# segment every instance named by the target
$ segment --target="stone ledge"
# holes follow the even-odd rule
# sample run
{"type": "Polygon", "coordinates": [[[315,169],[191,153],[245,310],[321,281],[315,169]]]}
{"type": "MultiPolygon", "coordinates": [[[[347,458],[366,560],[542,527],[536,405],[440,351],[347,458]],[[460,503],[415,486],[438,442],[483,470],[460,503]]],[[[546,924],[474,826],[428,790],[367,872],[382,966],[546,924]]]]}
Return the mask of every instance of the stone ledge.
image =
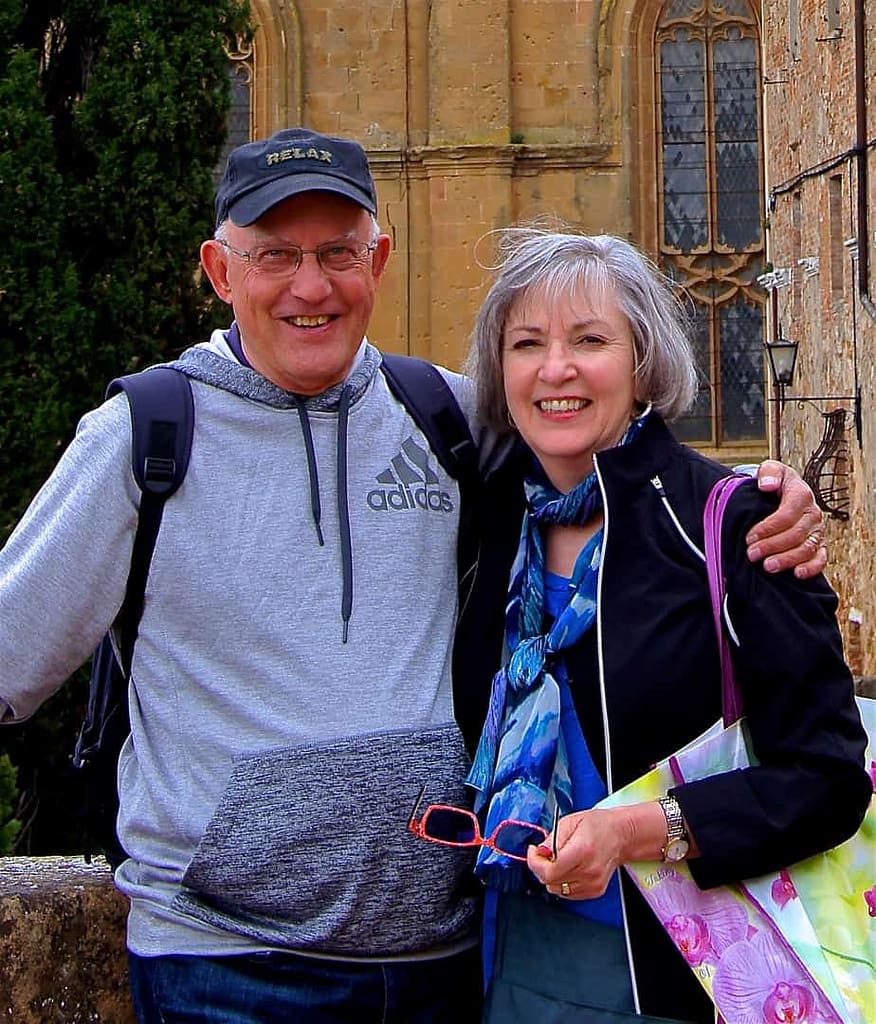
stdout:
{"type": "Polygon", "coordinates": [[[855,677],[855,691],[859,696],[876,699],[876,676],[865,676],[861,677],[855,677]]]}
{"type": "Polygon", "coordinates": [[[51,857],[47,858],[0,858],[0,1020],[23,1024],[135,1024],[128,988],[125,937],[127,901],[114,887],[109,866],[101,858],[88,865],[80,858],[51,857]]]}

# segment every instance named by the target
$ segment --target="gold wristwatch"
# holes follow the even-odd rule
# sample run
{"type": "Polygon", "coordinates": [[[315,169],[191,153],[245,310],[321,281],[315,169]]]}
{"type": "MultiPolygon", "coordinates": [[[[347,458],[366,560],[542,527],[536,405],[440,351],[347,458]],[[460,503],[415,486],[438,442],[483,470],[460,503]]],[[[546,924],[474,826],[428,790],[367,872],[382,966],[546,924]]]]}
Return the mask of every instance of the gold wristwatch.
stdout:
{"type": "Polygon", "coordinates": [[[664,862],[674,863],[682,861],[688,854],[690,847],[689,839],[680,806],[674,796],[665,796],[658,800],[666,818],[667,830],[667,836],[665,844],[661,850],[661,855],[664,862]]]}

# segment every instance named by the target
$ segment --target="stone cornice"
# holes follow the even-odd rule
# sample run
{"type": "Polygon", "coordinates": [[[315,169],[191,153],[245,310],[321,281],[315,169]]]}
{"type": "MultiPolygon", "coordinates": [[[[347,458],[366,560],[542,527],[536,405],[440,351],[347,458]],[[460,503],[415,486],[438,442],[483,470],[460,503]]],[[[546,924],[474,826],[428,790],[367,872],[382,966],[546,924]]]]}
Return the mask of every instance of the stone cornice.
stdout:
{"type": "Polygon", "coordinates": [[[566,171],[594,167],[617,166],[618,159],[611,146],[604,143],[593,144],[532,146],[524,144],[493,145],[425,146],[407,149],[383,149],[371,150],[368,155],[375,178],[397,177],[405,167],[410,176],[430,177],[437,174],[457,173],[463,166],[466,173],[499,173],[515,175],[537,174],[546,171],[566,171]]]}

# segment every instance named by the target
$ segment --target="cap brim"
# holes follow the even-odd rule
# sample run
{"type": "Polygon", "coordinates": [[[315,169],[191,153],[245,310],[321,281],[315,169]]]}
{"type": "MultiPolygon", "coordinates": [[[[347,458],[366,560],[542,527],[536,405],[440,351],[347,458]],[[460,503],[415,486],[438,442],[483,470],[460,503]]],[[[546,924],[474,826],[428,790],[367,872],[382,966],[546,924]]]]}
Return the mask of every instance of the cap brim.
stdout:
{"type": "Polygon", "coordinates": [[[352,183],[328,175],[310,174],[295,174],[271,181],[234,201],[228,208],[228,217],[239,226],[248,226],[256,221],[275,205],[292,196],[309,191],[327,191],[344,196],[376,215],[376,207],[371,197],[352,183]]]}

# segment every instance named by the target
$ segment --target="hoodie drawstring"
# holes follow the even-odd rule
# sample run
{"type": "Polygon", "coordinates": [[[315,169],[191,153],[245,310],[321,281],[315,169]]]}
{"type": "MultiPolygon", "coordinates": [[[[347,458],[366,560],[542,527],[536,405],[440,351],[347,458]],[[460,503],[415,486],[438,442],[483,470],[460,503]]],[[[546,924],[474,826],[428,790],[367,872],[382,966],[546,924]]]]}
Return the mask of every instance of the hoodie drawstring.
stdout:
{"type": "MultiPolygon", "coordinates": [[[[347,643],[353,600],[352,542],[348,497],[347,446],[349,411],[354,390],[344,385],[340,395],[338,410],[337,460],[337,506],[339,525],[342,566],[342,589],[341,612],[343,628],[342,642],[347,643]]],[[[319,490],[318,471],[315,454],[311,427],[305,402],[296,396],[295,404],[300,420],[307,461],[312,515],[320,547],[325,545],[321,526],[321,504],[319,490]]]]}
{"type": "MultiPolygon", "coordinates": [[[[380,363],[379,353],[365,342],[351,374],[343,384],[335,385],[319,396],[310,396],[310,407],[322,411],[332,411],[337,400],[338,424],[336,465],[337,469],[337,499],[342,565],[342,588],[341,611],[343,627],[342,642],[347,642],[353,602],[352,540],[348,496],[348,469],[347,454],[349,410],[351,405],[367,388],[380,363]]],[[[238,326],[235,320],[226,334],[226,341],[238,362],[252,371],[257,390],[238,392],[264,402],[268,399],[261,393],[267,388],[269,403],[285,409],[294,404],[300,420],[307,462],[312,516],[319,545],[324,547],[324,537],[321,526],[321,504],[317,464],[308,409],[308,399],[293,392],[281,390],[255,371],[246,356],[238,326]]]]}
{"type": "Polygon", "coordinates": [[[295,396],[295,403],[299,417],[304,441],[307,463],[310,489],[311,509],[318,540],[320,546],[324,546],[324,539],[321,527],[321,506],[318,481],[318,475],[311,429],[306,407],[304,401],[295,396]]]}
{"type": "Polygon", "coordinates": [[[343,585],[341,610],[342,614],[343,630],[342,642],[347,643],[349,623],[352,611],[353,595],[352,543],[348,499],[347,458],[347,442],[349,410],[352,398],[352,390],[346,385],[341,392],[338,415],[337,462],[337,496],[342,564],[342,575],[343,585]]]}

